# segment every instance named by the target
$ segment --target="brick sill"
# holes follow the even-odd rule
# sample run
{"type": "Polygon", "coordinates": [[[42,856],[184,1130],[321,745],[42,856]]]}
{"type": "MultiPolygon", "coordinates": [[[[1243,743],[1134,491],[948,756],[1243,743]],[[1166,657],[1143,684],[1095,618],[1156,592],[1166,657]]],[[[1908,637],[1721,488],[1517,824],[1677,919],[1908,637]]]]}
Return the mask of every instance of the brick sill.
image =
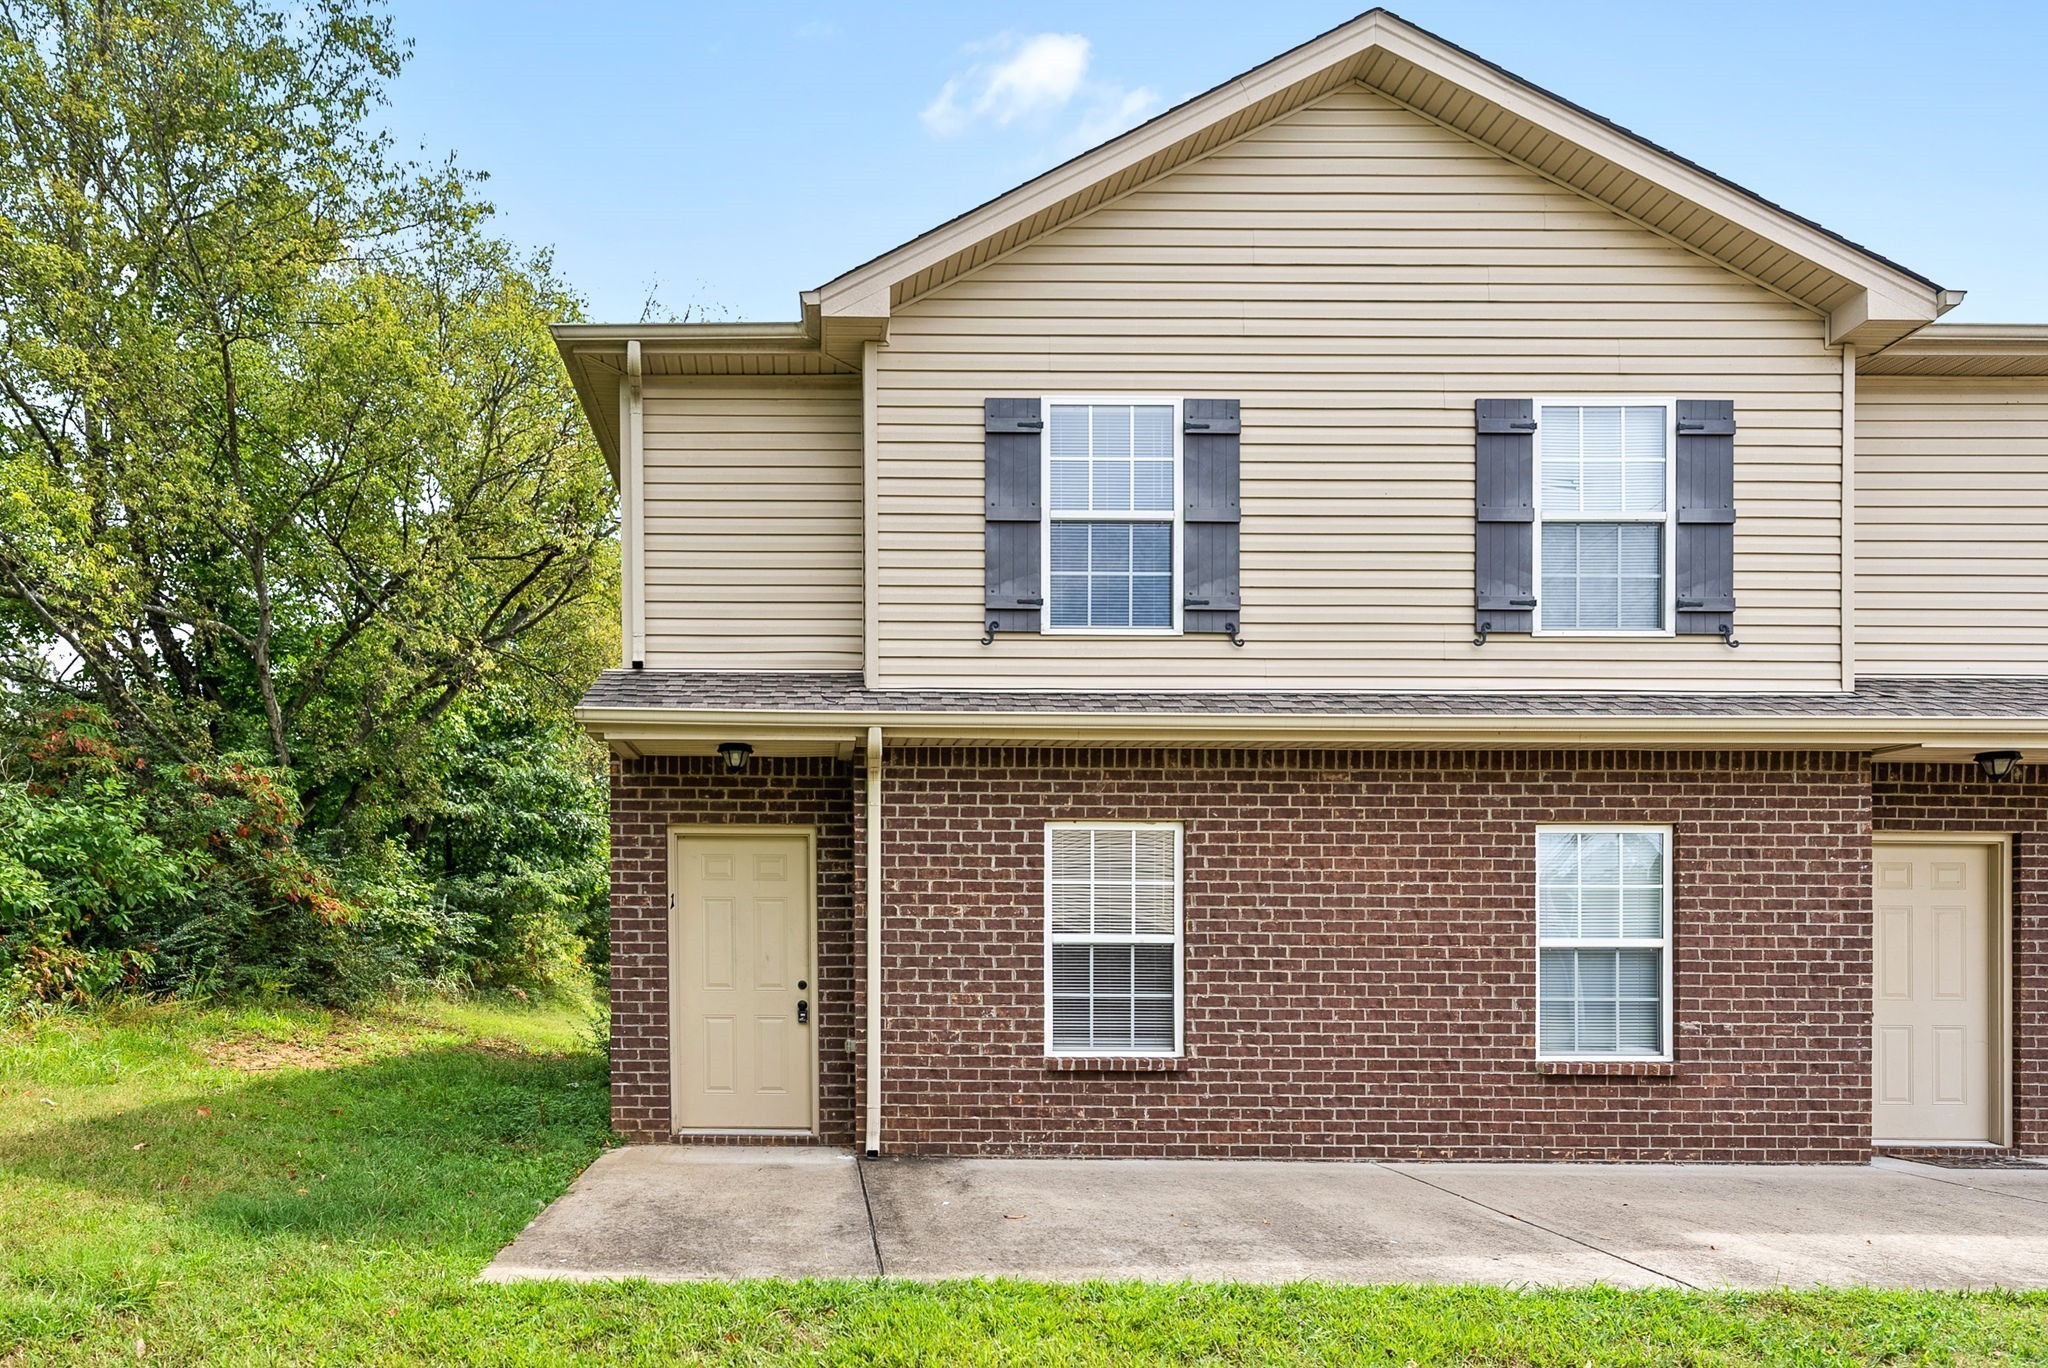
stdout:
{"type": "Polygon", "coordinates": [[[1099,1057],[1047,1056],[1044,1061],[1046,1068],[1053,1072],[1178,1072],[1186,1062],[1183,1057],[1141,1056],[1105,1056],[1099,1057]]]}
{"type": "Polygon", "coordinates": [[[1677,1063],[1670,1061],[1614,1060],[1583,1060],[1579,1061],[1538,1061],[1535,1068],[1540,1075],[1560,1077],[1675,1077],[1679,1071],[1677,1063]]]}

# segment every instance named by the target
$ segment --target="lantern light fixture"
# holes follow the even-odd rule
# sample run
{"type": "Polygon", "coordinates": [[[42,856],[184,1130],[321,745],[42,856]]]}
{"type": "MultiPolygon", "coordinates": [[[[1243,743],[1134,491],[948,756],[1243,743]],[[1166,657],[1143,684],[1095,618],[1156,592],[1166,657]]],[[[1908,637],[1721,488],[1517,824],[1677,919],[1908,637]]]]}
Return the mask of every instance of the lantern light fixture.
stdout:
{"type": "Polygon", "coordinates": [[[754,748],[748,743],[733,741],[718,744],[716,749],[727,771],[736,773],[746,768],[753,753],[754,748]]]}
{"type": "Polygon", "coordinates": [[[1978,753],[1974,758],[1977,767],[1986,780],[1996,782],[2009,779],[2022,756],[2017,750],[1998,750],[1978,753]]]}

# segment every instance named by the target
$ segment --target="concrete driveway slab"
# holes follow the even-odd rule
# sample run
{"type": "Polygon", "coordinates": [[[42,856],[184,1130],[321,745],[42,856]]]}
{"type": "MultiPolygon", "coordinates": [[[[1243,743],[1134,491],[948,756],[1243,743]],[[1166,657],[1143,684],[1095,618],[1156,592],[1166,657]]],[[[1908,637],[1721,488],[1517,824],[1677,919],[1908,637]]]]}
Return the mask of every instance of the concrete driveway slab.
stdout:
{"type": "Polygon", "coordinates": [[[1673,1285],[1637,1266],[1421,1185],[1385,1167],[1367,1164],[1231,1161],[1079,1160],[887,1160],[868,1164],[865,1175],[886,1274],[929,1279],[995,1275],[1044,1280],[1120,1279],[1279,1282],[1305,1279],[1363,1283],[1424,1282],[1673,1285]]]}
{"type": "Polygon", "coordinates": [[[2027,1166],[1995,1167],[1955,1167],[1880,1157],[1873,1161],[1873,1167],[1914,1175],[1930,1181],[1950,1184],[1979,1191],[2000,1193],[2009,1197],[2048,1204],[2048,1162],[2036,1162],[2027,1166]]]}
{"type": "Polygon", "coordinates": [[[1056,1281],[1097,1279],[1733,1287],[1827,1286],[2048,1288],[2048,1170],[1955,1169],[1884,1159],[1869,1167],[1635,1166],[1112,1160],[855,1160],[842,1150],[647,1145],[607,1153],[489,1265],[484,1280],[645,1278],[659,1280],[889,1276],[925,1279],[1005,1276],[1056,1281]]]}
{"type": "Polygon", "coordinates": [[[484,1270],[480,1279],[497,1283],[530,1279],[600,1280],[630,1278],[685,1280],[762,1277],[871,1277],[880,1272],[856,1160],[845,1152],[781,1147],[691,1146],[635,1146],[609,1152],[601,1157],[484,1270]]]}
{"type": "Polygon", "coordinates": [[[1938,1182],[1892,1167],[1620,1166],[1452,1164],[1389,1166],[1443,1190],[1576,1239],[1697,1287],[1861,1286],[1935,1288],[2048,1287],[2048,1206],[1968,1185],[1938,1182]]]}

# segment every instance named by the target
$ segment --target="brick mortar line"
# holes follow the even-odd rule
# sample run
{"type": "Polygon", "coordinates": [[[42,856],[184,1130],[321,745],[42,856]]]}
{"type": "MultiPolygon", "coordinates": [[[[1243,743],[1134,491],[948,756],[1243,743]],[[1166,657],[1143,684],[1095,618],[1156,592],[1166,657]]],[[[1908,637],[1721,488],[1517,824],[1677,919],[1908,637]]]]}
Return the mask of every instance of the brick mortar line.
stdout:
{"type": "Polygon", "coordinates": [[[1477,1199],[1431,1182],[1404,1169],[1383,1164],[1377,1165],[1435,1191],[1501,1216],[1505,1219],[1540,1230],[1579,1246],[1668,1280],[1687,1290],[1700,1291],[1705,1290],[1683,1279],[1560,1230],[1492,1206],[1477,1199]]]}

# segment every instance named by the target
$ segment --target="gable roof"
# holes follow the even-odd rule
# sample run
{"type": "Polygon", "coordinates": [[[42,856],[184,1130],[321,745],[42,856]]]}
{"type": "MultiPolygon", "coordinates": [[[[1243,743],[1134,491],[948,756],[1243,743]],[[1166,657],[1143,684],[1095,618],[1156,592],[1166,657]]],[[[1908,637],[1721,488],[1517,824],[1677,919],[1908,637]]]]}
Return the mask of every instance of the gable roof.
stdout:
{"type": "Polygon", "coordinates": [[[882,334],[894,308],[1152,179],[1348,84],[1358,83],[1440,124],[1830,317],[1829,342],[1885,346],[1933,320],[1961,298],[1920,275],[1381,9],[1373,9],[831,280],[803,298],[820,312],[823,349],[858,356],[858,341],[882,334]]]}
{"type": "Polygon", "coordinates": [[[1829,343],[1851,343],[1867,356],[1922,329],[1962,297],[1932,281],[1382,9],[1373,9],[801,295],[802,317],[792,322],[719,324],[555,325],[554,335],[606,457],[616,473],[618,397],[629,377],[629,342],[637,342],[644,375],[859,375],[864,342],[885,339],[892,310],[1001,255],[1257,128],[1349,85],[1360,85],[1828,317],[1829,343]]]}

